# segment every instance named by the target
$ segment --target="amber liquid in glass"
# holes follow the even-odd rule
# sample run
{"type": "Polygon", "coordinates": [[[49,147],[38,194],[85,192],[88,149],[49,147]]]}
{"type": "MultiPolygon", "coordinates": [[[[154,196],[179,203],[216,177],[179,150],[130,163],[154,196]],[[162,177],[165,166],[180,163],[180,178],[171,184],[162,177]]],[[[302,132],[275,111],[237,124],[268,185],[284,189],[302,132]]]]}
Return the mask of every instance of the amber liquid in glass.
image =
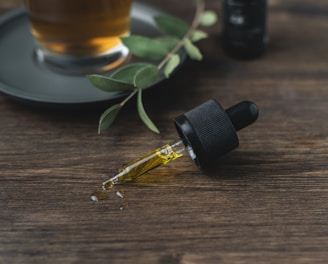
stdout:
{"type": "Polygon", "coordinates": [[[63,55],[82,56],[90,56],[102,54],[121,43],[119,37],[124,36],[129,34],[130,22],[130,10],[132,0],[24,0],[28,13],[32,28],[32,33],[42,48],[54,53],[58,53],[63,55]]]}

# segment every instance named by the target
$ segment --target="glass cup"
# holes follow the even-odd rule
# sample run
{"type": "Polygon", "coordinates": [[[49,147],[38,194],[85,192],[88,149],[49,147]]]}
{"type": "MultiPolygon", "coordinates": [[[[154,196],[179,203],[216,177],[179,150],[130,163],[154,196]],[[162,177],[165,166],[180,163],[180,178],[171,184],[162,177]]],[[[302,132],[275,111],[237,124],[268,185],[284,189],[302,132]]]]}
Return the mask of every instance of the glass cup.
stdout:
{"type": "Polygon", "coordinates": [[[37,43],[36,54],[37,61],[45,64],[52,69],[66,73],[81,74],[100,72],[116,67],[124,61],[128,54],[128,49],[120,42],[120,37],[129,35],[130,27],[130,13],[132,0],[24,0],[25,5],[31,26],[31,31],[37,43]]]}

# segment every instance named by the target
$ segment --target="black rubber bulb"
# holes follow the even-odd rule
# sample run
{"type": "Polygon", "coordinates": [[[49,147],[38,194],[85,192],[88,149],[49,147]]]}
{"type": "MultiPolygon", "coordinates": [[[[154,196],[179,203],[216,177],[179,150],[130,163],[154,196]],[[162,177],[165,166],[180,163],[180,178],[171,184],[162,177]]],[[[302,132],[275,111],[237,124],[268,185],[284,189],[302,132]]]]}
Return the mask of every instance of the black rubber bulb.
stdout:
{"type": "Polygon", "coordinates": [[[248,101],[243,101],[227,109],[226,108],[226,113],[227,113],[236,131],[238,131],[250,125],[256,121],[258,117],[259,113],[258,107],[252,102],[248,101]]]}
{"type": "Polygon", "coordinates": [[[187,149],[191,150],[194,155],[191,155],[195,162],[200,168],[205,169],[209,168],[219,157],[229,152],[238,147],[239,143],[238,137],[236,132],[245,127],[253,123],[257,120],[259,113],[257,106],[253,103],[249,101],[243,101],[229,108],[225,111],[217,101],[213,100],[210,100],[174,119],[176,128],[187,149]]]}

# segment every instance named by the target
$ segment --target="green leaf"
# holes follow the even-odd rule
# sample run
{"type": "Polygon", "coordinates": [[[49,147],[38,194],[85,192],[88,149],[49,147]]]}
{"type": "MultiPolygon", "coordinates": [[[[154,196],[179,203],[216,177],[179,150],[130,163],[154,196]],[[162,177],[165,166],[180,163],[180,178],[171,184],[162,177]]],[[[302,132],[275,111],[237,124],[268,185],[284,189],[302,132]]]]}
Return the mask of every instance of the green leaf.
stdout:
{"type": "Polygon", "coordinates": [[[181,38],[186,34],[189,28],[188,24],[182,20],[180,19],[168,16],[158,16],[154,18],[155,22],[159,28],[161,30],[165,33],[169,35],[175,36],[181,38]]]}
{"type": "Polygon", "coordinates": [[[150,64],[140,69],[136,74],[134,80],[134,84],[136,88],[142,89],[147,88],[155,83],[156,83],[157,80],[160,73],[160,72],[156,66],[150,64]]]}
{"type": "Polygon", "coordinates": [[[123,91],[132,90],[134,87],[130,84],[116,80],[115,80],[111,78],[99,75],[94,74],[92,75],[88,75],[87,77],[90,82],[97,88],[103,91],[108,92],[123,91]]]}
{"type": "Polygon", "coordinates": [[[181,60],[179,55],[175,54],[176,55],[173,55],[167,63],[164,70],[164,75],[165,73],[166,78],[170,78],[169,77],[172,73],[179,65],[181,60]]]}
{"type": "Polygon", "coordinates": [[[157,38],[156,40],[161,42],[161,43],[166,49],[167,53],[174,49],[178,44],[179,43],[179,39],[175,37],[169,36],[165,36],[163,37],[157,38]]]}
{"type": "Polygon", "coordinates": [[[184,44],[184,46],[188,55],[191,59],[201,61],[203,57],[200,51],[190,40],[191,39],[185,39],[184,44]]]}
{"type": "Polygon", "coordinates": [[[214,25],[217,21],[217,14],[213,11],[204,11],[200,19],[200,25],[205,26],[210,26],[214,25]]]}
{"type": "Polygon", "coordinates": [[[205,32],[201,30],[195,30],[191,37],[191,41],[194,42],[196,42],[207,38],[208,36],[209,35],[205,32]]]}
{"type": "Polygon", "coordinates": [[[148,37],[139,36],[135,36],[131,36],[122,38],[121,39],[123,43],[129,50],[132,54],[138,57],[144,58],[152,60],[159,60],[163,59],[166,55],[167,53],[167,49],[165,45],[160,41],[155,39],[148,38],[148,37]]]}
{"type": "Polygon", "coordinates": [[[157,133],[158,134],[160,133],[158,129],[155,125],[151,120],[145,111],[142,100],[142,90],[140,90],[138,91],[138,95],[137,106],[139,115],[144,124],[153,132],[157,133]]]}
{"type": "Polygon", "coordinates": [[[99,121],[98,132],[100,134],[104,132],[115,120],[122,107],[120,104],[115,104],[117,105],[114,105],[105,111],[101,116],[99,121]]]}
{"type": "Polygon", "coordinates": [[[153,66],[152,64],[146,63],[135,63],[123,67],[114,72],[111,76],[111,78],[115,80],[124,82],[130,84],[134,87],[135,83],[135,77],[138,72],[142,69],[148,66],[153,66]]]}

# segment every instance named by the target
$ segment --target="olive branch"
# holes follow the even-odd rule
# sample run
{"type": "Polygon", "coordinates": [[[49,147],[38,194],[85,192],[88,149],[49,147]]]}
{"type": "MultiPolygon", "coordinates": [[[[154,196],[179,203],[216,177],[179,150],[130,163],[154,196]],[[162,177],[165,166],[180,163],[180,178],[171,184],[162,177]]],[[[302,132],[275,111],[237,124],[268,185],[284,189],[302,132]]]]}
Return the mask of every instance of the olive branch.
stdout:
{"type": "Polygon", "coordinates": [[[87,76],[90,82],[97,88],[103,91],[108,92],[126,91],[130,93],[123,101],[108,108],[101,116],[99,120],[98,133],[103,133],[106,129],[112,125],[121,110],[127,102],[137,95],[137,108],[139,116],[145,125],[153,132],[159,133],[159,130],[146,113],[142,100],[142,96],[143,90],[155,84],[160,76],[164,74],[165,78],[169,78],[174,71],[182,62],[179,53],[181,49],[185,49],[186,53],[190,59],[200,61],[203,57],[199,49],[194,43],[208,37],[208,34],[202,30],[198,29],[201,26],[210,26],[216,23],[217,19],[215,12],[206,10],[204,0],[195,0],[196,9],[194,18],[190,27],[187,23],[180,19],[168,16],[160,16],[154,17],[155,24],[166,35],[156,38],[150,38],[142,36],[132,35],[128,37],[121,38],[122,42],[129,50],[132,55],[156,62],[154,64],[146,62],[136,63],[126,65],[118,69],[108,77],[96,74],[92,74],[87,76]]]}

